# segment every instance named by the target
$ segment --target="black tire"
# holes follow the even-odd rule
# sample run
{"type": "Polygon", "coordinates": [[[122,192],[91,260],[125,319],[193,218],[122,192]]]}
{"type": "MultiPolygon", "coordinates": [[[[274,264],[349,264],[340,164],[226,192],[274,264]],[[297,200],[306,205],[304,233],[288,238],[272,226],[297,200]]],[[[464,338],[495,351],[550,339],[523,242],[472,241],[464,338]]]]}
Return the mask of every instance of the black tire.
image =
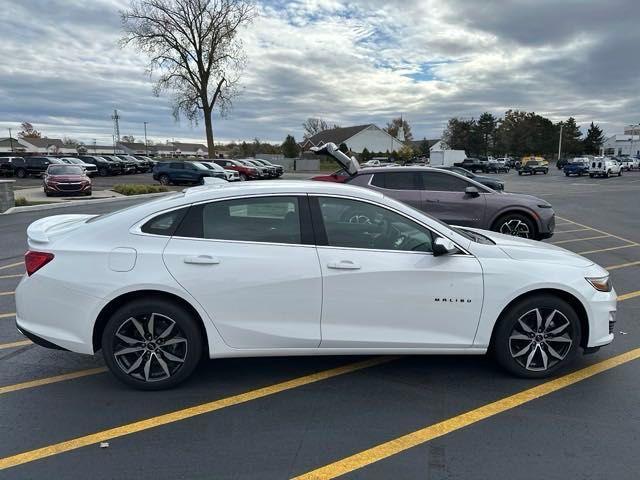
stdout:
{"type": "Polygon", "coordinates": [[[546,175],[548,172],[548,170],[546,169],[542,172],[546,175]]]}
{"type": "Polygon", "coordinates": [[[594,174],[592,173],[590,173],[589,176],[590,178],[594,178],[594,174]]]}
{"type": "Polygon", "coordinates": [[[21,178],[25,178],[27,175],[26,169],[20,168],[16,170],[16,177],[21,178]]]}
{"type": "Polygon", "coordinates": [[[106,177],[109,173],[107,169],[108,168],[102,167],[98,170],[99,176],[104,177],[106,177]]]}
{"type": "Polygon", "coordinates": [[[247,177],[246,174],[242,173],[239,174],[240,181],[247,181],[247,177]]]}
{"type": "Polygon", "coordinates": [[[158,179],[161,185],[170,185],[171,183],[171,181],[168,175],[164,174],[161,174],[158,179]]]}
{"type": "Polygon", "coordinates": [[[188,311],[173,302],[156,298],[140,298],[124,305],[114,312],[107,322],[101,338],[103,356],[106,364],[113,375],[119,380],[128,385],[141,390],[159,390],[172,388],[183,382],[192,374],[202,357],[204,340],[198,323],[188,311]],[[150,315],[155,313],[153,327],[157,340],[157,344],[148,338],[144,340],[134,327],[131,318],[137,319],[144,332],[148,334],[150,315]],[[113,350],[117,348],[141,348],[143,351],[138,358],[137,352],[119,355],[117,360],[113,350]],[[130,374],[125,372],[125,367],[134,367],[139,358],[143,358],[130,374]],[[173,321],[170,333],[162,340],[164,333],[173,321]],[[146,380],[145,368],[148,362],[150,366],[148,371],[150,380],[146,380]],[[183,358],[182,362],[172,362],[170,355],[176,358],[183,358]],[[117,333],[135,342],[123,341],[117,333]],[[164,370],[160,362],[164,362],[168,370],[164,370]],[[171,340],[180,340],[167,347],[171,340]],[[171,374],[167,377],[157,375],[165,375],[167,371],[171,374]]]}
{"type": "Polygon", "coordinates": [[[618,173],[618,176],[621,176],[622,174],[622,169],[620,169],[618,173]]]}
{"type": "Polygon", "coordinates": [[[579,318],[571,305],[558,297],[548,294],[539,294],[525,298],[508,308],[501,316],[495,327],[491,348],[494,357],[501,366],[514,375],[525,378],[542,378],[550,376],[568,366],[575,358],[580,346],[582,333],[579,318]],[[536,308],[542,320],[541,328],[530,333],[523,328],[523,324],[529,327],[537,325],[536,308]],[[559,359],[550,353],[550,348],[563,358],[559,359]],[[554,310],[549,325],[545,328],[546,321],[554,310]],[[552,336],[551,333],[559,329],[561,330],[552,336]],[[567,337],[571,342],[567,348],[567,337]],[[554,340],[561,337],[566,340],[554,340]],[[527,368],[527,361],[531,362],[527,368]],[[546,356],[546,369],[544,356],[546,356]]]}
{"type": "Polygon", "coordinates": [[[508,235],[532,239],[536,239],[537,234],[535,225],[532,219],[526,215],[514,212],[505,214],[497,219],[492,226],[491,230],[508,235]],[[524,232],[528,232],[526,236],[524,232]]]}
{"type": "Polygon", "coordinates": [[[518,171],[518,175],[522,176],[520,175],[522,175],[522,171],[518,171]]]}
{"type": "Polygon", "coordinates": [[[568,177],[570,176],[569,173],[565,173],[565,176],[568,177]]]}

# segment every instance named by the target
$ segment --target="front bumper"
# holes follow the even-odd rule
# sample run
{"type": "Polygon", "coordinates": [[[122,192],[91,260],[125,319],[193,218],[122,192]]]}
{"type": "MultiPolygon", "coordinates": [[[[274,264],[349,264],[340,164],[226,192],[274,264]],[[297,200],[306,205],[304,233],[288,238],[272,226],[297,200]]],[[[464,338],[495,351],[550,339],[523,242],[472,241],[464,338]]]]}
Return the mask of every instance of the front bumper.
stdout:
{"type": "Polygon", "coordinates": [[[617,306],[617,294],[613,288],[610,292],[595,292],[589,302],[589,316],[590,320],[589,325],[589,334],[587,342],[585,346],[589,348],[604,346],[612,342],[614,338],[613,330],[615,326],[617,306]]]}

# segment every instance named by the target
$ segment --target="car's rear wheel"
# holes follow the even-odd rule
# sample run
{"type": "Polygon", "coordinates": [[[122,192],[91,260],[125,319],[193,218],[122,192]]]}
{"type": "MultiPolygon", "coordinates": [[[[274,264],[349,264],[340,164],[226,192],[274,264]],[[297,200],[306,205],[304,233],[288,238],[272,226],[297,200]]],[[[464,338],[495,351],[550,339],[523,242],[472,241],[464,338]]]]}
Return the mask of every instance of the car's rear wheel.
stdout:
{"type": "Polygon", "coordinates": [[[499,364],[508,371],[518,376],[528,378],[540,378],[548,376],[570,364],[574,360],[581,342],[581,326],[577,315],[572,306],[565,301],[553,295],[543,294],[526,298],[510,307],[501,317],[496,327],[492,344],[492,351],[499,364]]]}
{"type": "Polygon", "coordinates": [[[107,168],[103,167],[101,167],[98,171],[99,175],[102,177],[106,177],[108,175],[108,171],[107,168]]]}
{"type": "Polygon", "coordinates": [[[26,170],[21,168],[20,168],[16,170],[16,176],[19,178],[24,178],[28,175],[26,175],[26,170]]]}
{"type": "Polygon", "coordinates": [[[160,183],[161,184],[167,186],[165,185],[170,185],[171,182],[169,176],[165,174],[161,174],[158,179],[160,183]]]}
{"type": "Polygon", "coordinates": [[[188,378],[197,366],[203,351],[203,338],[197,322],[188,311],[173,302],[157,299],[139,299],[120,307],[109,319],[102,334],[102,348],[105,362],[114,376],[126,384],[142,390],[158,390],[174,387],[188,378]]]}
{"type": "Polygon", "coordinates": [[[510,213],[504,215],[497,220],[493,226],[492,230],[496,231],[503,234],[513,236],[532,239],[535,238],[535,226],[532,220],[528,217],[522,214],[516,213],[510,213]]]}
{"type": "Polygon", "coordinates": [[[246,181],[247,179],[247,178],[246,174],[242,173],[239,174],[240,181],[246,181]]]}

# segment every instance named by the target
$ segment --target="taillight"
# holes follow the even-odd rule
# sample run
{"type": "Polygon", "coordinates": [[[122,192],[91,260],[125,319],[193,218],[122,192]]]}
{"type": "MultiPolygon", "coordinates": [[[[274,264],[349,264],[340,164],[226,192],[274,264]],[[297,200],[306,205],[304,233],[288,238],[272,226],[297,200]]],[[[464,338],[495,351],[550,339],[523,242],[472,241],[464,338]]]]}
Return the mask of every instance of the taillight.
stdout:
{"type": "Polygon", "coordinates": [[[54,259],[54,254],[46,252],[28,251],[25,254],[25,263],[27,274],[30,276],[52,260],[54,259]]]}

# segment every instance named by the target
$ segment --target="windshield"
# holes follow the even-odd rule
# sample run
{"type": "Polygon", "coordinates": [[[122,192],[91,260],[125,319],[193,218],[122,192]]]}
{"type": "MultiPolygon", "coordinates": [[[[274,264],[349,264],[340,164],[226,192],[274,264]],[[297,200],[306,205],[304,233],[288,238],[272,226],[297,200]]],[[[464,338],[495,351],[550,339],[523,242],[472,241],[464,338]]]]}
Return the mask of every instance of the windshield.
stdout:
{"type": "Polygon", "coordinates": [[[73,165],[53,165],[48,168],[47,173],[50,175],[83,175],[83,170],[81,167],[73,165]]]}

